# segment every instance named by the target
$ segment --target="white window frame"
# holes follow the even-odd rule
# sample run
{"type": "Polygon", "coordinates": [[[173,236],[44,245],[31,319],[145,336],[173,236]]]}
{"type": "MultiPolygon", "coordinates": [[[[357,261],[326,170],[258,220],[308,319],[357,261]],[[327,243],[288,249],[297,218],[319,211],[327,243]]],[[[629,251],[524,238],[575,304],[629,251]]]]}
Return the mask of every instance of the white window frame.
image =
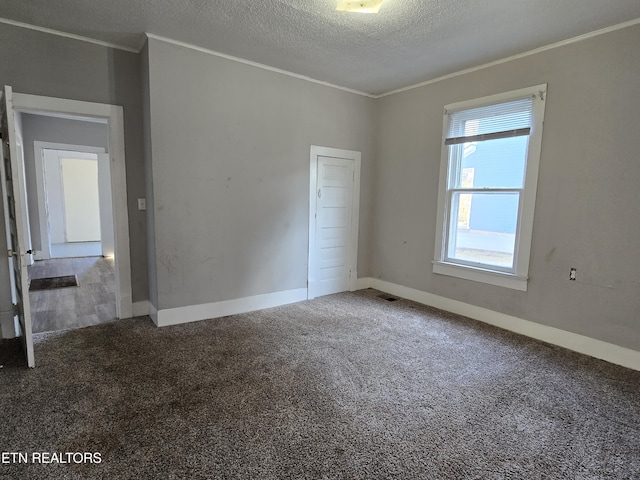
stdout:
{"type": "Polygon", "coordinates": [[[547,84],[539,85],[462,102],[458,102],[445,106],[443,121],[443,131],[437,214],[436,236],[433,265],[433,273],[446,275],[523,291],[527,290],[533,223],[541,148],[547,84]],[[449,160],[449,150],[445,142],[449,128],[449,113],[494,104],[521,99],[534,96],[531,130],[529,140],[525,170],[525,177],[518,214],[514,255],[514,268],[509,271],[499,267],[493,268],[488,265],[471,265],[457,262],[445,258],[447,235],[449,224],[448,199],[453,197],[448,194],[449,160]]]}

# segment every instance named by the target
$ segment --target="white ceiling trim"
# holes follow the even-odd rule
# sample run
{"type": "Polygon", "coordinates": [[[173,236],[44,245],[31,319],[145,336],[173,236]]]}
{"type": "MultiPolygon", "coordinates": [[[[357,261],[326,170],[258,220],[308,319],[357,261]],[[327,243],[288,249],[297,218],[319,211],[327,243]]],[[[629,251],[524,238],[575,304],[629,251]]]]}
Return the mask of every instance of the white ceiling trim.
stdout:
{"type": "Polygon", "coordinates": [[[148,32],[145,34],[149,38],[190,49],[211,55],[262,69],[284,75],[314,83],[351,93],[371,98],[377,98],[375,95],[341,86],[284,70],[274,67],[218,52],[202,47],[156,35],[148,32]]]}
{"type": "Polygon", "coordinates": [[[37,26],[0,17],[0,23],[2,23],[28,29],[76,40],[99,45],[133,53],[140,53],[140,50],[129,47],[108,42],[106,42],[78,35],[38,26],[37,26]]]}
{"type": "MultiPolygon", "coordinates": [[[[215,56],[295,78],[366,97],[376,99],[418,88],[462,75],[474,72],[515,60],[540,53],[625,28],[640,24],[640,18],[632,20],[601,29],[525,52],[480,65],[455,72],[377,95],[372,94],[334,84],[260,63],[229,55],[187,43],[146,32],[146,37],[191,49],[215,56]]],[[[0,17],[0,23],[11,25],[67,38],[134,53],[140,53],[144,44],[138,49],[65,32],[16,21],[0,17]]]]}
{"type": "Polygon", "coordinates": [[[455,72],[416,84],[401,88],[375,96],[376,99],[410,90],[442,81],[448,79],[477,71],[508,62],[557,48],[592,38],[601,35],[629,27],[640,24],[640,18],[625,22],[601,29],[535,49],[491,62],[455,72]]]}

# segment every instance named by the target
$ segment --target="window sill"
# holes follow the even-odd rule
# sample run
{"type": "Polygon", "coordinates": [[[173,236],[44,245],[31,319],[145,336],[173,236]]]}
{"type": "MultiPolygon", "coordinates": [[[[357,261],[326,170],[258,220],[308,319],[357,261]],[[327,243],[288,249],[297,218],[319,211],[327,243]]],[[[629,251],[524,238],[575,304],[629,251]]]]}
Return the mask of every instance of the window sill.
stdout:
{"type": "Polygon", "coordinates": [[[467,266],[438,261],[433,261],[433,272],[437,274],[445,275],[464,279],[518,290],[523,291],[527,291],[528,277],[508,273],[498,272],[467,266]]]}

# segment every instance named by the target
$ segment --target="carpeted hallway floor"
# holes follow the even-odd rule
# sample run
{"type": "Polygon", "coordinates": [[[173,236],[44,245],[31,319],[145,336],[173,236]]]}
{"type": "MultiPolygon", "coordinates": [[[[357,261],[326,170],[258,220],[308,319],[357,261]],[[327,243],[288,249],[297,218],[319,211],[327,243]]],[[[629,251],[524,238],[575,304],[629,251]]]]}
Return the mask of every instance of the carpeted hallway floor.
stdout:
{"type": "Polygon", "coordinates": [[[386,302],[373,290],[337,295],[263,311],[158,330],[147,317],[37,337],[35,370],[6,361],[0,372],[0,450],[7,452],[101,452],[101,464],[0,464],[0,478],[209,479],[630,479],[640,478],[640,372],[635,372],[407,301],[386,302]]]}

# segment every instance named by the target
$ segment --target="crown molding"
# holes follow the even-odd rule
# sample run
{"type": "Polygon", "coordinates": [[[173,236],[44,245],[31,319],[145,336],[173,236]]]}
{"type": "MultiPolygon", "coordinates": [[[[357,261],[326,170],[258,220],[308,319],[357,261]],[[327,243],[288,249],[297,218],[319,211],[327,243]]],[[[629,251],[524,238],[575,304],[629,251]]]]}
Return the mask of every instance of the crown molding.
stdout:
{"type": "Polygon", "coordinates": [[[134,53],[139,53],[140,50],[126,46],[98,40],[91,38],[69,33],[43,27],[36,26],[31,24],[16,21],[0,17],[0,23],[2,23],[18,27],[32,30],[50,34],[102,46],[134,53]]]}
{"type": "Polygon", "coordinates": [[[78,35],[16,21],[0,17],[0,23],[6,24],[94,44],[134,53],[140,53],[148,38],[154,39],[247,65],[321,85],[373,99],[377,99],[418,88],[459,76],[471,73],[512,61],[585,40],[605,34],[640,24],[640,18],[621,23],[544,46],[518,54],[451,73],[418,83],[379,94],[373,94],[346,87],[256,62],[226,54],[195,45],[146,32],[145,37],[141,42],[139,48],[135,48],[94,39],[78,35]]]}
{"type": "Polygon", "coordinates": [[[632,20],[601,29],[574,37],[541,47],[521,53],[490,62],[448,74],[415,84],[397,89],[374,96],[376,99],[418,88],[452,78],[481,70],[515,60],[547,51],[592,38],[598,36],[640,24],[640,18],[632,20]]]}
{"type": "Polygon", "coordinates": [[[148,38],[186,48],[214,56],[251,66],[284,75],[321,85],[347,92],[370,98],[376,98],[375,95],[341,86],[324,81],[267,65],[226,54],[180,41],[160,36],[152,33],[146,32],[147,39],[148,38]]]}

